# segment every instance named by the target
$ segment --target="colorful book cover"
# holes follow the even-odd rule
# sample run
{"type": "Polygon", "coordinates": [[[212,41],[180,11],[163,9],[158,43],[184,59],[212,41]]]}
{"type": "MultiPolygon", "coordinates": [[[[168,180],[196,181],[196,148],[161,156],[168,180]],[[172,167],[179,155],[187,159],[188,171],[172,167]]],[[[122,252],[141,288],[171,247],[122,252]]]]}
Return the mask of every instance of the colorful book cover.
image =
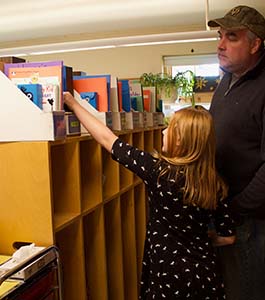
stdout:
{"type": "Polygon", "coordinates": [[[98,98],[98,111],[103,112],[107,112],[108,110],[108,96],[107,85],[107,81],[106,77],[93,77],[95,78],[90,78],[74,79],[73,82],[73,86],[74,88],[79,94],[83,92],[97,92],[98,98]]]}
{"type": "Polygon", "coordinates": [[[43,111],[54,111],[63,110],[63,99],[62,95],[63,89],[63,82],[62,78],[63,66],[63,61],[51,61],[53,62],[25,63],[9,64],[5,64],[5,73],[8,78],[17,85],[20,84],[35,84],[37,83],[42,85],[43,100],[42,101],[43,111]]]}
{"type": "Polygon", "coordinates": [[[42,90],[42,86],[39,84],[20,84],[16,86],[29,98],[29,99],[41,109],[42,109],[42,97],[43,99],[42,90]]]}
{"type": "Polygon", "coordinates": [[[111,75],[109,74],[101,74],[97,75],[88,75],[74,76],[73,79],[74,80],[82,79],[87,78],[106,78],[107,82],[108,99],[108,111],[112,110],[111,109],[111,98],[110,100],[111,94],[111,80],[112,82],[111,75]]]}
{"type": "Polygon", "coordinates": [[[135,97],[142,96],[142,87],[140,83],[133,83],[129,81],[130,93],[130,97],[135,97]]]}
{"type": "Polygon", "coordinates": [[[143,99],[142,86],[139,80],[140,79],[130,79],[129,81],[128,79],[130,91],[130,95],[132,106],[133,109],[137,111],[143,111],[143,99]]]}
{"type": "Polygon", "coordinates": [[[88,103],[90,103],[94,108],[98,110],[98,97],[97,92],[81,92],[80,95],[81,98],[88,101],[88,103]]]}

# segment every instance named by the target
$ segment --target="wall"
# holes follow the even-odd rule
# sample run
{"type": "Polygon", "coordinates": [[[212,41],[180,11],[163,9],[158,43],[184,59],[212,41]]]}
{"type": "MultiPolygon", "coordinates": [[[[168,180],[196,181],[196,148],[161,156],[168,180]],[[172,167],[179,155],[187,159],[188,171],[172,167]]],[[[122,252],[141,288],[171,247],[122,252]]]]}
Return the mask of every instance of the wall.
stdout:
{"type": "Polygon", "coordinates": [[[130,78],[139,77],[142,73],[149,72],[157,73],[162,71],[162,58],[166,55],[178,55],[207,54],[216,52],[216,41],[212,42],[181,43],[166,45],[131,47],[86,51],[72,52],[55,54],[32,56],[26,57],[27,61],[38,61],[63,60],[65,65],[72,66],[75,71],[84,71],[90,74],[111,74],[121,78],[130,78]]]}

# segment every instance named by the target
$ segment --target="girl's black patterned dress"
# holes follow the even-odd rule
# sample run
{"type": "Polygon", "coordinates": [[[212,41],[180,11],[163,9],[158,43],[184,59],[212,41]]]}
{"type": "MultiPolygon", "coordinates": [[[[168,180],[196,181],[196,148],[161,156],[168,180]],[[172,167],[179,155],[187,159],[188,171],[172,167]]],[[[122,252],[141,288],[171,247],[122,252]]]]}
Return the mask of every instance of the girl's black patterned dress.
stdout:
{"type": "MultiPolygon", "coordinates": [[[[149,209],[149,221],[147,227],[142,273],[140,299],[191,299],[195,300],[210,299],[225,299],[222,281],[217,271],[215,254],[207,233],[209,221],[213,219],[218,235],[229,236],[233,234],[232,227],[233,225],[225,201],[219,203],[218,208],[214,213],[198,207],[184,205],[182,201],[181,182],[175,182],[174,178],[165,180],[161,179],[158,185],[158,177],[161,167],[157,164],[157,160],[148,153],[144,152],[117,139],[113,145],[112,152],[112,157],[143,179],[148,191],[149,209]]],[[[175,167],[168,165],[170,169],[175,167]]]]}

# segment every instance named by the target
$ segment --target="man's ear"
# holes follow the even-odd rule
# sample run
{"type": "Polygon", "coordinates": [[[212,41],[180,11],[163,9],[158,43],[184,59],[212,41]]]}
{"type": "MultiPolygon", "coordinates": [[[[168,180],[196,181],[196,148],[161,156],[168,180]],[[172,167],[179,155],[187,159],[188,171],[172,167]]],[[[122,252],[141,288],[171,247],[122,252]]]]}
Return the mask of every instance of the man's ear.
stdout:
{"type": "Polygon", "coordinates": [[[260,49],[261,45],[263,42],[260,38],[257,38],[252,41],[251,54],[255,54],[260,49]]]}

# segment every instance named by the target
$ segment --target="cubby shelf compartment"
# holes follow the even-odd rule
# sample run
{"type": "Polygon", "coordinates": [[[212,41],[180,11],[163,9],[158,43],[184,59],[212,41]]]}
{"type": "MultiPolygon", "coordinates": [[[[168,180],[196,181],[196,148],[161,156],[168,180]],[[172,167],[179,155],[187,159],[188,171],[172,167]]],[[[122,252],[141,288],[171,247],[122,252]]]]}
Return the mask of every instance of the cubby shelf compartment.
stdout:
{"type": "Polygon", "coordinates": [[[1,207],[0,216],[1,224],[0,247],[0,253],[5,254],[12,254],[14,251],[12,245],[14,241],[21,241],[34,242],[39,245],[47,246],[53,244],[53,229],[52,210],[50,187],[50,178],[49,145],[45,142],[22,142],[18,143],[14,142],[0,143],[0,171],[1,207]]]}
{"type": "Polygon", "coordinates": [[[63,300],[70,300],[77,299],[77,293],[78,295],[78,299],[82,300],[87,299],[87,293],[85,275],[85,261],[84,256],[83,233],[82,220],[78,220],[62,230],[56,233],[56,245],[58,246],[60,255],[62,268],[63,290],[63,300]]]}
{"type": "Polygon", "coordinates": [[[79,146],[78,142],[72,142],[70,143],[64,143],[53,145],[51,148],[51,163],[52,175],[51,180],[52,184],[53,198],[54,199],[53,204],[54,222],[55,228],[59,227],[70,221],[81,212],[80,195],[80,176],[79,153],[79,146]]]}
{"type": "Polygon", "coordinates": [[[84,234],[85,256],[86,262],[85,264],[87,272],[86,280],[87,282],[88,299],[103,300],[108,300],[107,274],[106,257],[105,235],[104,226],[104,212],[103,207],[100,207],[88,215],[84,217],[83,222],[84,234]]]}
{"type": "Polygon", "coordinates": [[[121,227],[121,213],[120,200],[121,199],[117,198],[104,205],[105,227],[106,252],[107,256],[107,262],[108,284],[108,300],[124,300],[124,284],[123,261],[122,236],[121,227]]]}
{"type": "Polygon", "coordinates": [[[81,182],[81,206],[83,213],[89,210],[97,205],[102,202],[102,169],[101,152],[101,148],[99,144],[93,139],[88,140],[80,142],[80,160],[81,182]]]}
{"type": "Polygon", "coordinates": [[[160,150],[161,152],[162,146],[162,133],[163,129],[159,128],[158,129],[154,129],[153,132],[153,141],[154,149],[159,152],[160,150]]]}
{"type": "Polygon", "coordinates": [[[154,142],[153,131],[151,130],[148,130],[144,131],[144,150],[151,153],[154,149],[154,142]]]}

